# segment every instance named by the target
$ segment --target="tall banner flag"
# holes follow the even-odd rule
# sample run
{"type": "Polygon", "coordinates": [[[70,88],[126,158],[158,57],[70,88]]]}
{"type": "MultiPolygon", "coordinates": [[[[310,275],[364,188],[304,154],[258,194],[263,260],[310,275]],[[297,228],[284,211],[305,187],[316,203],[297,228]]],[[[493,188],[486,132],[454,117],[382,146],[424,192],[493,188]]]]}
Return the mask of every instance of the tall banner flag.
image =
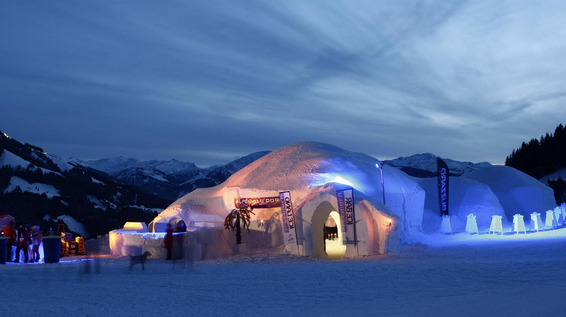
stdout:
{"type": "Polygon", "coordinates": [[[437,164],[438,186],[438,192],[440,212],[441,216],[449,216],[449,169],[445,161],[437,157],[437,164]]]}
{"type": "Polygon", "coordinates": [[[355,222],[356,224],[355,216],[354,203],[353,188],[348,188],[350,189],[338,190],[336,192],[339,212],[344,233],[344,244],[357,244],[356,229],[355,222]]]}
{"type": "Polygon", "coordinates": [[[289,191],[284,192],[280,192],[279,197],[281,204],[282,215],[283,225],[283,231],[285,244],[291,246],[295,245],[296,247],[298,244],[296,229],[296,225],[293,207],[289,191]]]}

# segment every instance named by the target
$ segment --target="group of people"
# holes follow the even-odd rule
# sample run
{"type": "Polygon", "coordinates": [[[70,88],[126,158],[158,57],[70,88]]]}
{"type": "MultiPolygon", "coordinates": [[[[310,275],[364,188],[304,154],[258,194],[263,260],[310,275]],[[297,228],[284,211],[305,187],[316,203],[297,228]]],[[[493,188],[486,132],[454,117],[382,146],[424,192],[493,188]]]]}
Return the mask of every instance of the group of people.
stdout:
{"type": "Polygon", "coordinates": [[[20,254],[23,253],[24,259],[24,263],[32,262],[39,262],[40,258],[39,250],[42,240],[42,235],[39,226],[30,226],[22,224],[15,228],[13,223],[9,223],[6,227],[2,228],[3,235],[8,238],[7,245],[8,249],[6,261],[13,261],[19,264],[20,260],[20,254]],[[16,246],[15,255],[15,260],[13,253],[13,247],[16,246]]]}

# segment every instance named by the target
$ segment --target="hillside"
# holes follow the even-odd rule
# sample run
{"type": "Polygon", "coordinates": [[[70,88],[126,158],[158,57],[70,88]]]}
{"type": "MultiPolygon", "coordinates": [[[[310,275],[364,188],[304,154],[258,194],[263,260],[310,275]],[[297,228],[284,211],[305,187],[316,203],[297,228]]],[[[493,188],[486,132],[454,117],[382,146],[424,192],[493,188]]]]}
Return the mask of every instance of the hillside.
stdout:
{"type": "Polygon", "coordinates": [[[539,179],[552,188],[553,188],[557,205],[566,202],[566,182],[562,176],[564,172],[560,172],[566,167],[566,128],[560,123],[555,129],[554,133],[541,136],[540,139],[532,139],[527,143],[523,142],[519,148],[512,151],[512,153],[506,158],[505,165],[516,168],[533,177],[539,179]]]}
{"type": "Polygon", "coordinates": [[[0,132],[0,214],[11,214],[20,222],[41,226],[45,231],[50,227],[56,227],[57,219],[63,219],[71,231],[86,237],[90,237],[104,234],[113,229],[119,228],[127,221],[149,221],[160,211],[168,205],[169,201],[142,192],[133,187],[116,183],[106,174],[87,167],[68,162],[49,154],[39,147],[22,143],[9,137],[6,133],[0,132]]]}

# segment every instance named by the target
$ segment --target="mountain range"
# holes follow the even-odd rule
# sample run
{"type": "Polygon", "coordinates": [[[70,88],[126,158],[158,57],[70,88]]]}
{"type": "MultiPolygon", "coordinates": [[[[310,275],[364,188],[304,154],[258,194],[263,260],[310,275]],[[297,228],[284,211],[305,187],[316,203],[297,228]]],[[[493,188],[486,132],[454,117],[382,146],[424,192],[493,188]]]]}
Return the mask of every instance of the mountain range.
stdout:
{"type": "MultiPolygon", "coordinates": [[[[437,156],[430,153],[425,153],[421,154],[417,154],[406,157],[401,157],[391,160],[384,161],[384,165],[389,165],[398,168],[410,176],[422,178],[425,177],[435,177],[437,174],[437,156]]],[[[449,174],[452,176],[460,176],[466,173],[485,167],[491,166],[492,164],[488,162],[483,162],[477,163],[456,161],[448,158],[443,159],[449,167],[449,174]]]]}
{"type": "Polygon", "coordinates": [[[190,162],[181,162],[176,160],[160,161],[156,160],[146,161],[141,161],[131,158],[119,157],[96,160],[84,161],[76,159],[71,160],[77,164],[107,173],[114,180],[119,183],[136,187],[142,191],[168,200],[173,201],[197,188],[210,187],[220,184],[234,173],[255,160],[269,153],[269,150],[250,154],[223,165],[201,168],[190,162]]]}

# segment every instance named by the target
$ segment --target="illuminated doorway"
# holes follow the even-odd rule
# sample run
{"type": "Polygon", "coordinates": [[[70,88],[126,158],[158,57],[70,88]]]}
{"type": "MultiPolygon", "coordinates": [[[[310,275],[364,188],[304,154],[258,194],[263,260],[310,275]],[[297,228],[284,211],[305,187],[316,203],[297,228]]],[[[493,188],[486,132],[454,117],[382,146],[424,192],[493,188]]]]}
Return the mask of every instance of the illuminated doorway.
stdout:
{"type": "Polygon", "coordinates": [[[346,246],[343,242],[343,232],[339,214],[329,202],[322,202],[313,213],[311,226],[313,243],[313,256],[321,258],[343,258],[346,253],[346,246]]]}
{"type": "Polygon", "coordinates": [[[343,243],[343,239],[342,234],[340,218],[338,212],[332,211],[329,215],[325,224],[325,230],[326,234],[325,239],[325,249],[326,253],[329,258],[341,258],[345,256],[346,247],[343,243]]]}

